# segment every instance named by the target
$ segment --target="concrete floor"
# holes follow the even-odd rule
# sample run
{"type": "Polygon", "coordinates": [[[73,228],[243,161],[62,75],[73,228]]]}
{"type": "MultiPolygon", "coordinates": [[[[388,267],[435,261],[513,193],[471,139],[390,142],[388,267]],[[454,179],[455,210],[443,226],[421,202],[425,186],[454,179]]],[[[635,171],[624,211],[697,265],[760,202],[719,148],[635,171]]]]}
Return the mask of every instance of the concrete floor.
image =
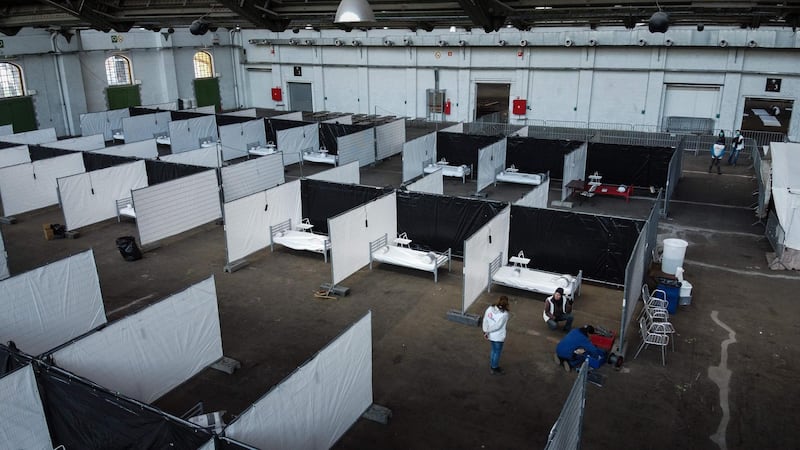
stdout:
{"type": "MultiPolygon", "coordinates": [[[[179,415],[202,399],[207,411],[226,410],[228,422],[370,309],[373,314],[373,389],[375,402],[394,411],[389,426],[360,419],[335,446],[342,449],[469,448],[542,448],[575,377],[554,365],[550,354],[562,334],[549,331],[541,319],[542,295],[502,287],[480,297],[468,312],[478,314],[501,293],[511,297],[509,335],[501,360],[506,376],[490,376],[488,369],[489,348],[479,329],[445,320],[446,311],[460,306],[462,288],[461,265],[459,261],[435,283],[429,273],[387,266],[361,270],[342,283],[351,289],[349,296],[323,301],[312,296],[319,284],[330,280],[330,267],[317,255],[282,248],[253,254],[248,267],[231,274],[222,272],[226,261],[223,226],[209,224],[171,239],[136,263],[122,260],[115,245],[116,236],[137,235],[134,223],[110,220],[82,229],[80,239],[44,241],[42,223],[64,222],[60,209],[52,207],[17,216],[19,224],[3,226],[12,275],[93,247],[109,321],[119,319],[213,274],[216,278],[224,353],[243,364],[233,376],[207,369],[156,402],[157,406],[179,415]]],[[[748,206],[754,201],[752,168],[723,166],[723,175],[707,174],[707,158],[687,155],[669,218],[662,220],[659,239],[676,236],[689,242],[684,268],[694,287],[692,305],[682,307],[671,319],[679,333],[663,367],[658,349],[648,349],[633,359],[639,340],[633,336],[623,370],[601,369],[607,376],[604,387],[588,386],[581,448],[603,449],[621,446],[636,448],[795,448],[794,432],[800,425],[792,399],[800,394],[799,352],[790,340],[799,335],[798,273],[769,271],[765,256],[770,249],[748,206]],[[723,340],[736,336],[723,359],[723,340]]],[[[576,306],[576,324],[591,323],[614,329],[620,321],[622,291],[587,283],[576,306]]],[[[635,192],[629,204],[618,198],[595,197],[574,209],[643,219],[653,205],[650,192],[635,192]]],[[[401,184],[401,159],[397,156],[361,171],[362,183],[383,186],[401,184]]],[[[525,187],[504,185],[487,189],[489,198],[509,201],[523,195],[525,187]]],[[[445,179],[445,193],[469,196],[476,183],[445,179]]],[[[308,164],[302,166],[303,176],[329,167],[308,164]]],[[[301,167],[290,167],[287,180],[300,175],[301,167]]],[[[560,194],[554,184],[550,200],[560,194]]]]}

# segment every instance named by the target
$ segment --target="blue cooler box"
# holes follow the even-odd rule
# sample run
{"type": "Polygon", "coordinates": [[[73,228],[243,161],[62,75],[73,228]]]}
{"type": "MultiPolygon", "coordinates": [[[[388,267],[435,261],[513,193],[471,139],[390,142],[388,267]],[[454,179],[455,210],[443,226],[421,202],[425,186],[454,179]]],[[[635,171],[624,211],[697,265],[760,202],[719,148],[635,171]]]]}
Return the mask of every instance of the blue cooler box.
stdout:
{"type": "Polygon", "coordinates": [[[675,287],[659,284],[656,289],[662,290],[666,293],[668,304],[667,310],[671,314],[675,314],[677,311],[677,307],[679,303],[680,293],[680,287],[675,287]]]}

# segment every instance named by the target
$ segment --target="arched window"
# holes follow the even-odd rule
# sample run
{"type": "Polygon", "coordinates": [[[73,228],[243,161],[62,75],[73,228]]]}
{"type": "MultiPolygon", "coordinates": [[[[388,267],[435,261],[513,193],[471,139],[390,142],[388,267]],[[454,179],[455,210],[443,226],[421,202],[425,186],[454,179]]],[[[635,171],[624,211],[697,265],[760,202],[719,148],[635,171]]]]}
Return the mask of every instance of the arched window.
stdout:
{"type": "Polygon", "coordinates": [[[0,98],[20,96],[24,95],[24,88],[22,78],[22,70],[20,66],[6,62],[0,62],[0,98]]]}
{"type": "Polygon", "coordinates": [[[131,64],[129,59],[121,55],[113,55],[105,60],[105,67],[108,85],[127,85],[132,84],[131,64]]]}
{"type": "Polygon", "coordinates": [[[214,76],[212,55],[205,51],[198,51],[194,56],[193,60],[194,66],[195,78],[209,78],[214,76]]]}

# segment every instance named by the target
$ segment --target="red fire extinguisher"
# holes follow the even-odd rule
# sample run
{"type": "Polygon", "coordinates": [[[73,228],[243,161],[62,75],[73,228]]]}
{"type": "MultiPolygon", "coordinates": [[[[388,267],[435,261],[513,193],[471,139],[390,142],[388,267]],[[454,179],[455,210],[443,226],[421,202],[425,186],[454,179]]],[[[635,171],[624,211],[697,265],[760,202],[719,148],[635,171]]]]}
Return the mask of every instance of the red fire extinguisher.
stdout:
{"type": "Polygon", "coordinates": [[[444,104],[444,114],[446,115],[450,115],[451,113],[451,102],[448,98],[444,104]]]}

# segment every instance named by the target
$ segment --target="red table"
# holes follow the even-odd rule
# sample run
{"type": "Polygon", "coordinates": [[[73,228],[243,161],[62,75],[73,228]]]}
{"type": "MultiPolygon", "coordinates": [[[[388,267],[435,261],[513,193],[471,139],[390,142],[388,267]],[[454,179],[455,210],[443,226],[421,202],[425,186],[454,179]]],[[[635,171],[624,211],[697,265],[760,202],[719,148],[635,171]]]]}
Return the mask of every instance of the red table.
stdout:
{"type": "Polygon", "coordinates": [[[621,192],[618,189],[620,185],[604,184],[597,185],[594,190],[589,190],[592,186],[586,183],[584,187],[584,192],[591,193],[597,195],[601,195],[622,197],[626,199],[626,202],[629,202],[629,198],[633,191],[633,186],[626,186],[625,190],[621,192]]]}

